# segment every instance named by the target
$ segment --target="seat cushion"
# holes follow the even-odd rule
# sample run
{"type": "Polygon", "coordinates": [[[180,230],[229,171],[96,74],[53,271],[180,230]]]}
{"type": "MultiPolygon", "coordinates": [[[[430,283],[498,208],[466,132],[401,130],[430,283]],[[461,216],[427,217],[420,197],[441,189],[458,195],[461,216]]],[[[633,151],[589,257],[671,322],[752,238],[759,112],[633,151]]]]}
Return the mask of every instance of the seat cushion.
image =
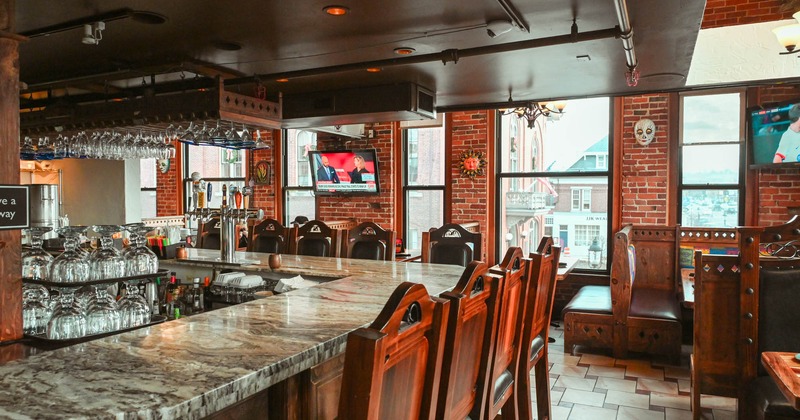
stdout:
{"type": "Polygon", "coordinates": [[[679,321],[681,318],[681,308],[675,293],[669,290],[641,288],[639,289],[634,289],[631,298],[629,316],[662,319],[679,321]]]}
{"type": "Polygon", "coordinates": [[[473,253],[471,248],[465,243],[456,244],[450,243],[437,242],[431,246],[430,253],[430,262],[434,263],[455,265],[459,265],[465,268],[473,259],[473,253]]]}
{"type": "Polygon", "coordinates": [[[606,286],[599,286],[592,285],[582,287],[578,292],[564,308],[562,311],[562,320],[567,313],[572,312],[592,313],[601,314],[612,314],[612,309],[610,287],[606,286]]]}
{"type": "Polygon", "coordinates": [[[541,335],[536,335],[531,342],[529,353],[529,360],[534,360],[545,348],[546,342],[541,335]]]}
{"type": "Polygon", "coordinates": [[[352,251],[350,258],[358,259],[379,260],[383,260],[384,258],[386,246],[383,242],[377,241],[359,241],[353,245],[352,251]]]}
{"type": "Polygon", "coordinates": [[[203,242],[202,249],[206,249],[219,250],[221,245],[220,235],[217,233],[207,233],[209,232],[203,234],[203,242]]]}
{"type": "Polygon", "coordinates": [[[301,238],[298,242],[298,248],[297,255],[320,256],[328,257],[330,253],[330,244],[327,239],[317,238],[301,238]]]}
{"type": "Polygon", "coordinates": [[[800,411],[795,410],[788,402],[777,386],[772,378],[768,376],[759,376],[745,387],[745,410],[747,413],[747,419],[800,419],[800,411]]]}
{"type": "Polygon", "coordinates": [[[255,238],[253,248],[253,252],[272,253],[281,253],[281,241],[278,237],[270,236],[260,235],[255,238]]]}

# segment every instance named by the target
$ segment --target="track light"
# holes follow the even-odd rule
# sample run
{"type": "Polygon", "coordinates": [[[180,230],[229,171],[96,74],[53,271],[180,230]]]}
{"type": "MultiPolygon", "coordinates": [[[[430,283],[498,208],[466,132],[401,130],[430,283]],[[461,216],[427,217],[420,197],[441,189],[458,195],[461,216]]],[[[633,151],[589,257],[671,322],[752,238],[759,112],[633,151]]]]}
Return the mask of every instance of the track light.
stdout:
{"type": "Polygon", "coordinates": [[[84,31],[84,35],[82,39],[82,44],[93,45],[98,45],[102,37],[102,32],[105,28],[105,23],[101,21],[90,24],[83,25],[84,31]]]}

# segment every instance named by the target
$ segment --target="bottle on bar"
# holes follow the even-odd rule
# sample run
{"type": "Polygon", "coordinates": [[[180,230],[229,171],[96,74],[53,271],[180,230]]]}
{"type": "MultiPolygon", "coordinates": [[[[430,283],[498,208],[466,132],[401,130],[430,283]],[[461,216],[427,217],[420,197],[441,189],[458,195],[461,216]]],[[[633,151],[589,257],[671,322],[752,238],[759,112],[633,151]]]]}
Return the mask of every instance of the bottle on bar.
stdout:
{"type": "Polygon", "coordinates": [[[212,308],[211,296],[212,294],[210,291],[210,279],[207,275],[204,279],[204,285],[202,289],[203,297],[203,310],[211,310],[212,308]]]}

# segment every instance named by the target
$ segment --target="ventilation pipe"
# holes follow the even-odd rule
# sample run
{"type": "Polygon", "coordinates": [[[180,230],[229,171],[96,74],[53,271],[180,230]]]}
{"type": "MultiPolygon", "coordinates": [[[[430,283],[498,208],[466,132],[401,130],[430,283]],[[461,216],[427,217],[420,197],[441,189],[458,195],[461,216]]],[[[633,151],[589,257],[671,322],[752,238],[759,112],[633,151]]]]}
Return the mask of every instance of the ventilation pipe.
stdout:
{"type": "Polygon", "coordinates": [[[633,30],[630,21],[626,0],[614,0],[615,9],[618,19],[620,30],[620,37],[622,41],[628,69],[626,73],[626,81],[628,85],[632,87],[638,85],[639,76],[639,72],[637,68],[638,63],[634,49],[633,36],[633,30]]]}

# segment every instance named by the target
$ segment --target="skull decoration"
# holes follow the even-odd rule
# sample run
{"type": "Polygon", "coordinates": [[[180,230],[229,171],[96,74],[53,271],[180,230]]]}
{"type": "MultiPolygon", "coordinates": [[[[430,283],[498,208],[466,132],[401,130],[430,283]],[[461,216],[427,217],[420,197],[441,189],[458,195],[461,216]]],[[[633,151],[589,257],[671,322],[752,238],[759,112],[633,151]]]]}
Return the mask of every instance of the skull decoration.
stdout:
{"type": "Polygon", "coordinates": [[[653,121],[649,119],[641,119],[635,124],[634,133],[635,137],[638,144],[645,146],[651,143],[655,136],[656,127],[653,121]]]}

